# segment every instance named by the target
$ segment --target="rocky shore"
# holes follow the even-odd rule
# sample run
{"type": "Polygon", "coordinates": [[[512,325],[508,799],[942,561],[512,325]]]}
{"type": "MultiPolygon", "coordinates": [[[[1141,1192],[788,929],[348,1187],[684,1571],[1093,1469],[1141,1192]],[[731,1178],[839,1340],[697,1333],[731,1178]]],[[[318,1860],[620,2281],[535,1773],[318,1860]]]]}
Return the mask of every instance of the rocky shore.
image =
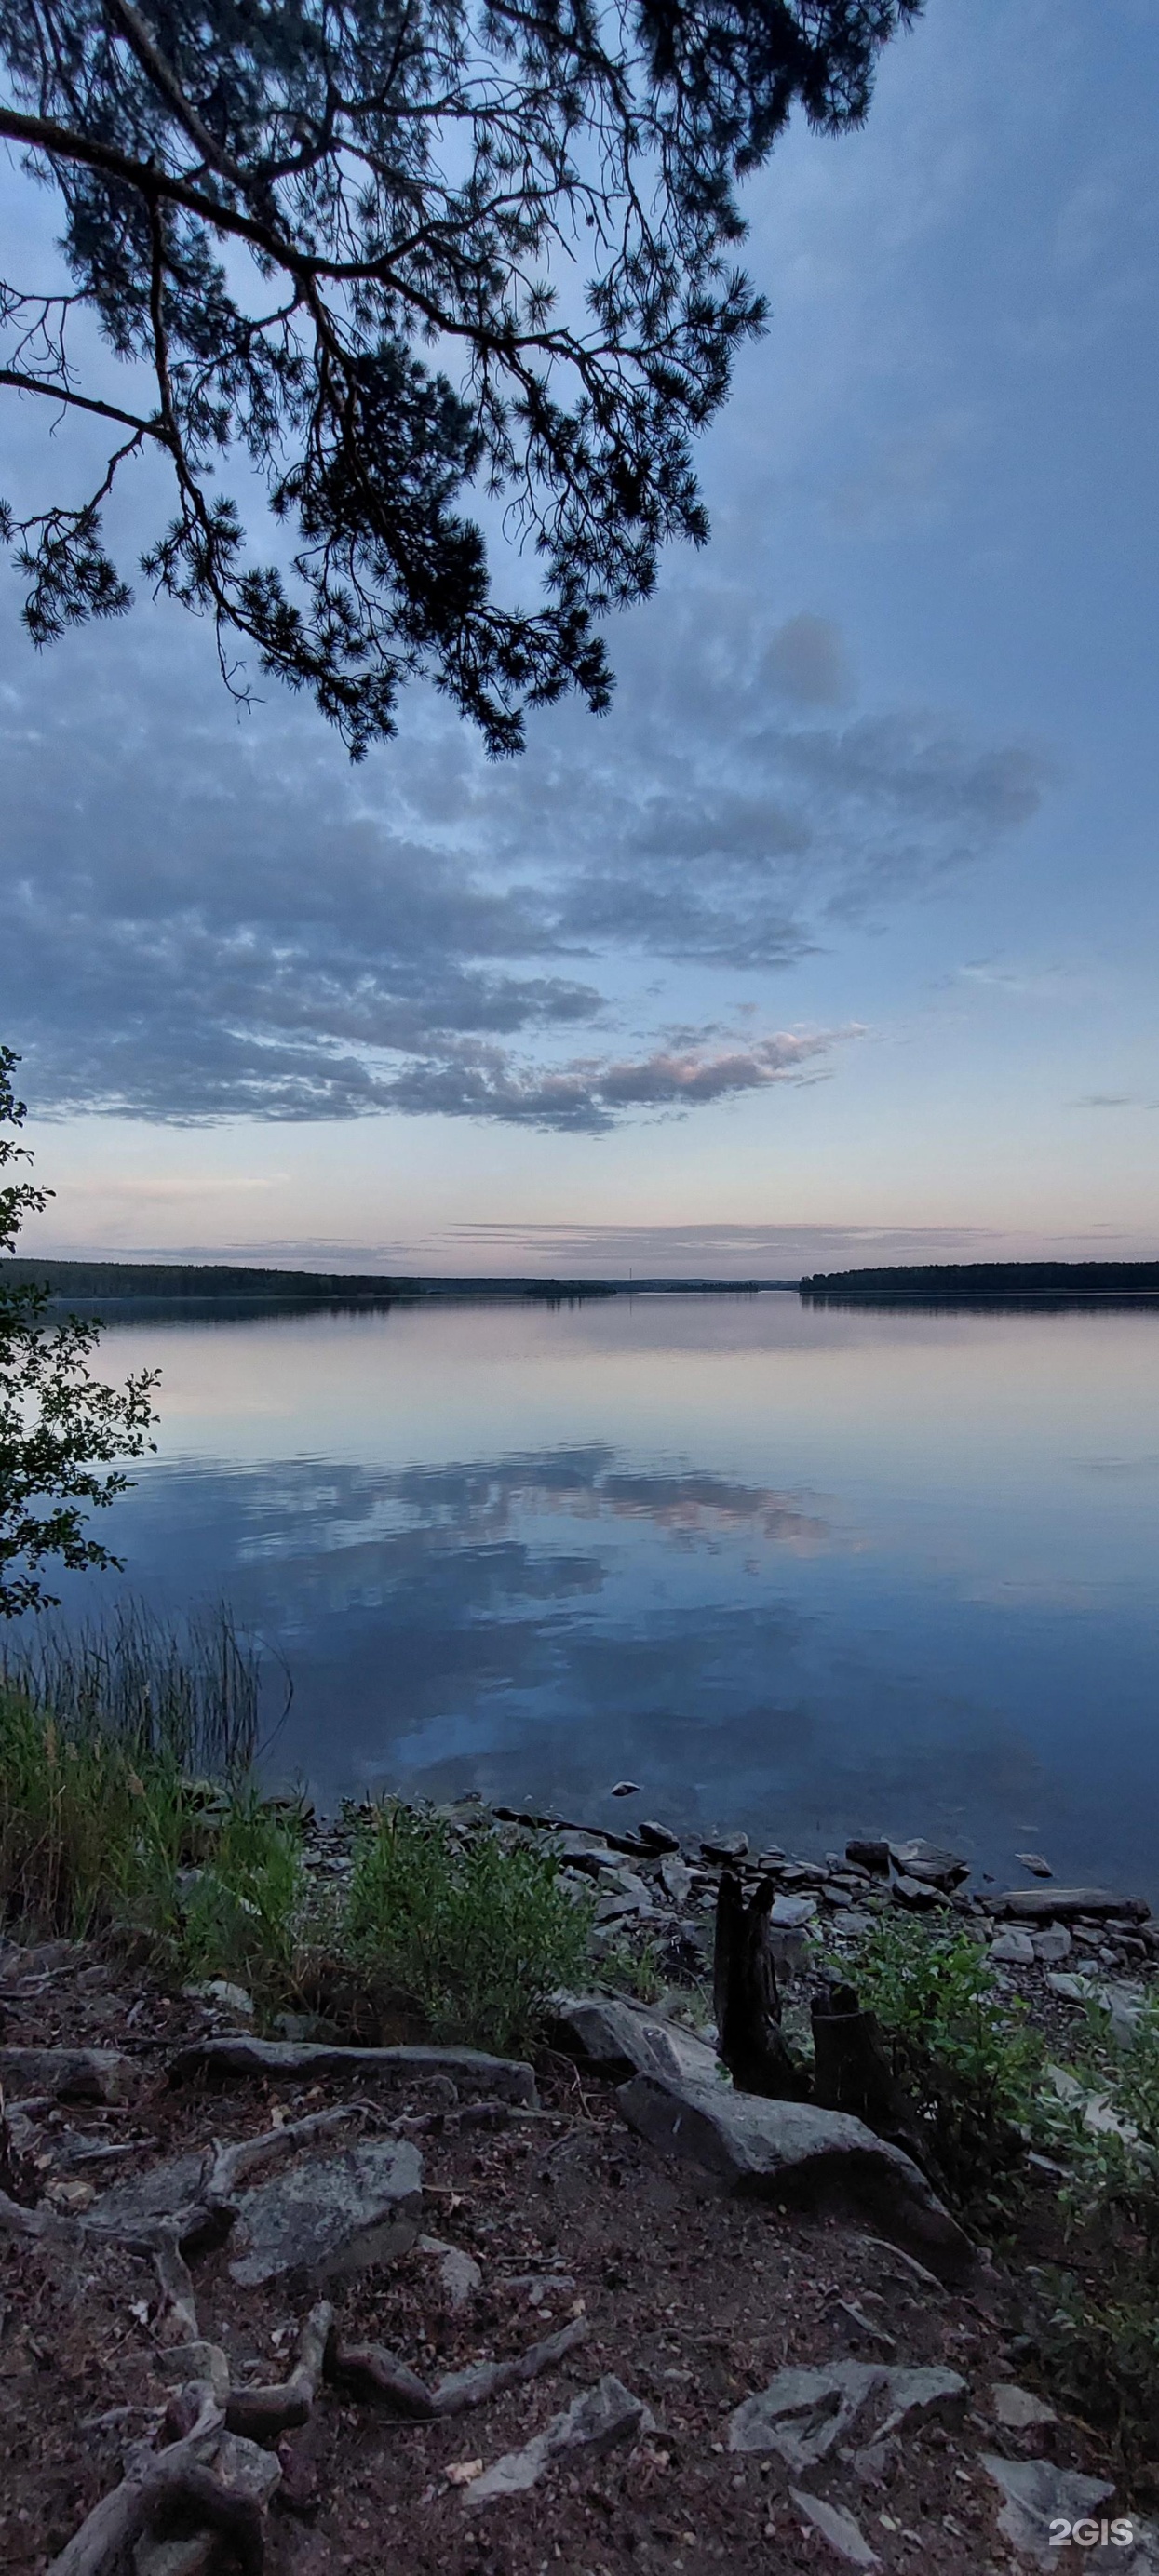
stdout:
{"type": "MultiPolygon", "coordinates": [[[[0,1947],[0,2432],[9,2466],[0,2513],[0,2564],[23,2576],[207,2576],[216,2567],[305,2576],[348,2567],[408,2576],[717,2576],[864,2568],[964,2576],[1075,2565],[1159,2576],[1152,2487],[1126,2494],[1105,2440],[1054,2402],[1026,2349],[1021,2271],[1049,2248],[1058,2180],[1043,2158],[1018,2249],[975,2247],[908,2154],[842,2112],[737,2091],[719,2063],[709,1994],[720,1875],[774,1888],[767,1928],[789,2028],[804,2031],[821,1960],[833,1975],[883,1915],[968,1927],[1008,1989],[1059,2040],[1095,1996],[1129,2032],[1155,1975],[1159,1938],[1145,1903],[1106,1890],[1059,1888],[1032,1855],[1029,1886],[978,1894],[961,1859],[921,1842],[858,1844],[816,1860],[749,1848],[742,1834],[690,1847],[651,1819],[611,1832],[462,1801],[440,1812],[451,1833],[550,1847],[575,1894],[594,1901],[592,1992],[559,1998],[534,2065],[478,2051],[360,2040],[319,2014],[287,2015],[262,2034],[248,1994],[222,1981],[174,1992],[122,1942],[0,1947]]],[[[347,1875],[357,1815],[307,1823],[309,1868],[320,1883],[347,1875]]]]}

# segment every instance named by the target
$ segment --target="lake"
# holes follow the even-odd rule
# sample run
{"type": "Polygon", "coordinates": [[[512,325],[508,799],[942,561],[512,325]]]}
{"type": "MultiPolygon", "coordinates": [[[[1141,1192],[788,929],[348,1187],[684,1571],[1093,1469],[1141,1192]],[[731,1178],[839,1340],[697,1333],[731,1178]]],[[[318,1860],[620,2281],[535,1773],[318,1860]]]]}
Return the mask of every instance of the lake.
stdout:
{"type": "MultiPolygon", "coordinates": [[[[160,1363],[161,1447],[99,1529],[127,1560],[113,1584],[166,1611],[223,1598],[290,1668],[294,1699],[270,1761],[280,1777],[300,1773],[324,1802],[380,1785],[439,1799],[468,1790],[588,1821],[655,1815],[687,1830],[733,1825],[808,1853],[839,1848],[854,1831],[946,1838],[1006,1884],[1020,1849],[1043,1850],[1061,1877],[1121,1881],[1159,1901],[1159,1311],[847,1311],[768,1293],[252,1314],[193,1321],[152,1312],[106,1327],[103,1371],[160,1363]],[[622,1776],[641,1784],[638,1799],[609,1799],[622,1776]]],[[[66,1616],[100,1608],[108,1579],[68,1578],[66,1616]]]]}

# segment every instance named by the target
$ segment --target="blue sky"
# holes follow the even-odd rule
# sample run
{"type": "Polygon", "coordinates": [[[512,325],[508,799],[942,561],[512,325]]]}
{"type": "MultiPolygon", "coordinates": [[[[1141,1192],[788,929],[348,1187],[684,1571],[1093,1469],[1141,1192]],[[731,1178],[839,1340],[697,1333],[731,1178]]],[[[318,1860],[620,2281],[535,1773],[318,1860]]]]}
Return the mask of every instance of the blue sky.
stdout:
{"type": "MultiPolygon", "coordinates": [[[[773,305],[768,336],[741,356],[733,400],[700,450],[714,537],[705,554],[668,557],[657,599],[609,629],[620,686],[606,720],[569,708],[535,720],[525,760],[496,769],[448,712],[412,693],[398,739],[354,772],[310,708],[277,693],[240,718],[220,690],[205,629],[155,607],[35,658],[16,621],[16,584],[0,593],[0,727],[5,735],[0,1029],[22,1052],[39,1173],[59,1194],[28,1240],[43,1250],[214,1253],[447,1270],[702,1270],[779,1276],[860,1257],[1156,1252],[1159,1125],[1155,492],[1159,21],[1141,0],[931,0],[926,17],[885,55],[868,127],[838,143],[794,131],[749,194],[749,266],[773,305]]],[[[4,414],[7,486],[33,489],[38,453],[30,422],[4,414]]]]}

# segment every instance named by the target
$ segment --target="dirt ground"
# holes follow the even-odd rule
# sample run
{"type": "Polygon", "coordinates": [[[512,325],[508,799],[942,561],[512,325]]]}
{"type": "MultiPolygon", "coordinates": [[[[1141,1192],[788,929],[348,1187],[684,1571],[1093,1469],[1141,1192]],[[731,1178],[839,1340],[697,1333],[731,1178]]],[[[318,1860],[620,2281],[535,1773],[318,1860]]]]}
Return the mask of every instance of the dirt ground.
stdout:
{"type": "MultiPolygon", "coordinates": [[[[848,2228],[725,2197],[689,2168],[668,2164],[622,2125],[613,2092],[555,2058],[539,2068],[540,2114],[503,2112],[488,2126],[432,2086],[358,2081],[366,2133],[421,2122],[425,2231],[475,2258],[481,2283],[456,2310],[434,2253],[417,2249],[336,2291],[346,2341],[379,2341],[427,2380],[475,2361],[515,2354],[575,2316],[591,2331],[558,2370],[451,2421],[408,2424],[323,2386],[306,2427],[282,2440],[283,2482],[270,2513],[268,2576],[318,2576],[346,2568],[402,2576],[696,2576],[836,2570],[843,2562],[791,2497],[794,2484],[851,2512],[877,2563],[900,2576],[981,2576],[1020,2565],[996,2525],[1000,2497],[978,2460],[986,2450],[1112,2474],[1093,2434],[1064,2420],[1022,2435],[995,2423],[994,2385],[1021,2376],[1017,2282],[995,2264],[973,2298],[944,2291],[896,2251],[848,2228]],[[949,2365],[970,2383],[960,2421],[911,2433],[860,2472],[838,2458],[796,2479],[776,2457],[728,2451],[731,2411],[782,2367],[848,2358],[949,2365]],[[515,2449],[608,2371],[650,2407],[655,2428],[602,2458],[554,2463],[534,2490],[479,2507],[447,2471],[515,2449]]],[[[125,2445],[153,2432],[165,2403],[151,2327],[158,2291],[150,2262],[91,2242],[14,2242],[0,2231],[0,2566],[12,2576],[43,2570],[101,2494],[119,2480],[125,2445]]],[[[174,2046],[206,2029],[206,2011],[79,1950],[0,1960],[5,2045],[114,2044],[132,2049],[145,2071],[138,2098],[112,2110],[81,2103],[35,2113],[36,2153],[6,2185],[75,2208],[92,2173],[105,2184],[180,2148],[242,2137],[349,2097],[349,2079],[276,2090],[257,2080],[171,2089],[165,2069],[174,2046]]],[[[279,2283],[246,2292],[232,2281],[221,2253],[194,2265],[201,2334],[227,2348],[235,2384],[282,2376],[300,2313],[279,2283]]],[[[1129,2513],[1132,2499],[1116,2495],[1104,2513],[1129,2513]]]]}

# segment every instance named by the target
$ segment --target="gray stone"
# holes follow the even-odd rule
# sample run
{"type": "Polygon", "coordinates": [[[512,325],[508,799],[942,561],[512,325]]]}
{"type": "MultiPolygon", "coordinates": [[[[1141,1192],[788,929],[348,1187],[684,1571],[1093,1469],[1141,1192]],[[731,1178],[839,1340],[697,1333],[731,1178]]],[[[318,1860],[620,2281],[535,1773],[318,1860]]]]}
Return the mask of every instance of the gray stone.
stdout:
{"type": "Polygon", "coordinates": [[[1034,1958],[1040,1965],[1055,1967],[1072,1952],[1072,1936],[1066,1925],[1058,1924],[1032,1935],[1034,1958]]]}
{"type": "Polygon", "coordinates": [[[790,2492],[794,2506],[827,2543],[830,2548],[845,2564],[864,2569],[877,2569],[882,2561],[869,2545],[854,2518],[846,2509],[794,2488],[790,2492]]]}
{"type": "Polygon", "coordinates": [[[673,1904],[682,1909],[687,1903],[692,1889],[692,1872],[677,1851],[664,1854],[660,1862],[658,1875],[663,1888],[673,1904]]]}
{"type": "Polygon", "coordinates": [[[655,2428],[649,2408],[611,2374],[606,2374],[596,2385],[577,2398],[522,2449],[504,2455],[463,2490],[464,2508],[471,2512],[496,2499],[526,2491],[535,2485],[553,2459],[578,2454],[601,2456],[623,2442],[655,2428]]]}
{"type": "MultiPolygon", "coordinates": [[[[989,2454],[981,2455],[981,2464],[1005,2499],[998,2516],[999,2529],[1014,2548],[1033,2557],[1043,2567],[1057,2568],[1062,2554],[1057,2544],[1051,2546],[1051,2524],[1098,2519],[1096,2510],[1115,2494],[1110,2482],[1061,2469],[1046,2460],[1011,2461],[989,2454]]],[[[1127,2551],[1108,2548],[1105,2552],[1082,2548],[1083,2568],[1114,2565],[1124,2572],[1127,2551]]]]}
{"type": "Polygon", "coordinates": [[[1068,1921],[1079,1915],[1100,1918],[1121,1916],[1133,1922],[1149,1920],[1151,1908],[1142,1898],[1125,1899],[1104,1890],[1090,1888],[1052,1888],[1010,1889],[992,1899],[994,1913],[1005,1913],[1024,1921],[1047,1922],[1053,1920],[1068,1921]]]}
{"type": "Polygon", "coordinates": [[[890,1847],[887,1841],[878,1839],[854,1839],[846,1843],[845,1856],[849,1862],[877,1877],[888,1878],[890,1865],[890,1847]]]}
{"type": "Polygon", "coordinates": [[[695,2084],[711,2085],[724,2075],[714,2050],[694,2034],[621,1997],[596,1995],[579,1997],[559,1996],[553,1999],[551,2033],[554,2045],[606,2075],[620,2078],[635,2073],[652,2073],[695,2084]]]}
{"type": "Polygon", "coordinates": [[[209,2158],[196,2149],[161,2162],[144,2173],[116,2183],[92,2204],[87,2214],[88,2223],[117,2235],[128,2235],[155,2225],[158,2220],[172,2217],[198,2201],[209,2158]]]}
{"type": "Polygon", "coordinates": [[[363,2142],[331,2157],[312,2156],[239,2197],[237,2226],[244,2231],[245,2248],[229,2265],[231,2277],[245,2288],[288,2275],[298,2276],[310,2288],[339,2279],[406,2251],[416,2240],[420,2220],[422,2165],[417,2149],[409,2141],[382,2139],[363,2142]]]}
{"type": "Polygon", "coordinates": [[[639,1784],[625,1778],[613,1785],[610,1795],[617,1798],[638,1794],[639,1784]]]}
{"type": "Polygon", "coordinates": [[[702,1839],[701,1852],[706,1860],[726,1863],[742,1859],[749,1853],[749,1839],[747,1834],[741,1831],[734,1831],[702,1839]]]}
{"type": "Polygon", "coordinates": [[[48,2093],[61,2100],[82,2100],[115,2105],[131,2099],[142,2083],[142,2068],[124,2052],[109,2048],[26,2047],[0,2046],[0,2089],[12,2098],[48,2093]]]}
{"type": "Polygon", "coordinates": [[[998,2422],[1006,2428],[1020,2431],[1058,2422],[1056,2410],[1044,2399],[1012,2382],[998,2382],[991,2388],[993,2411],[998,2422]]]}
{"type": "Polygon", "coordinates": [[[157,2540],[145,2535],[136,2543],[133,2560],[134,2576],[204,2576],[218,2555],[218,2533],[204,2529],[185,2538],[157,2540]]]}
{"type": "Polygon", "coordinates": [[[432,2236],[421,2236],[418,2240],[418,2251],[438,2258],[440,2278],[450,2308],[456,2312],[464,2308],[482,2285],[482,2271],[476,2260],[464,2251],[432,2236]]]}
{"type": "Polygon", "coordinates": [[[1049,1971],[1045,1983],[1066,2001],[1096,2005],[1109,2015],[1111,2037],[1122,2047],[1128,2044],[1138,2028],[1145,2003],[1144,1991],[1140,1986],[1109,1980],[1096,1980],[1078,1973],[1062,1971],[1049,1971]]]}
{"type": "Polygon", "coordinates": [[[169,2067],[170,2080],[177,2082],[208,2073],[300,2081],[350,2075],[359,2077],[394,2076],[411,2082],[439,2074],[448,2075],[461,2090],[483,2093],[519,2106],[537,2107],[534,2073],[529,2064],[466,2048],[407,2045],[381,2047],[267,2040],[240,2035],[204,2038],[178,2051],[169,2067]]]}
{"type": "Polygon", "coordinates": [[[678,1853],[680,1848],[679,1838],[670,1828],[652,1820],[643,1820],[637,1827],[638,1838],[654,1853],[678,1853]]]}
{"type": "Polygon", "coordinates": [[[1000,1933],[990,1945],[988,1957],[995,1964],[1031,1966],[1035,1963],[1035,1949],[1031,1934],[1012,1928],[1000,1933]]]}
{"type": "Polygon", "coordinates": [[[1050,1865],[1041,1854],[1026,1852],[1019,1852],[1015,1856],[1019,1863],[1041,1879],[1050,1879],[1054,1875],[1050,1865]]]}
{"type": "Polygon", "coordinates": [[[787,1894],[778,1892],[770,1909],[768,1919],[770,1930],[774,1932],[800,1930],[817,1917],[817,1901],[809,1896],[787,1894]]]}
{"type": "Polygon", "coordinates": [[[741,2194],[855,2215],[926,2262],[942,2278],[961,2281],[974,2271],[975,2250],[911,2159],[851,2116],[803,2103],[769,2100],[727,2087],[684,2084],[657,2075],[640,2074],[618,2089],[617,2098],[627,2122],[659,2148],[698,2165],[741,2194]]]}
{"type": "Polygon", "coordinates": [[[187,1985],[182,1988],[182,1995],[188,2000],[200,2000],[229,2012],[244,2020],[252,2020],[255,2015],[255,2005],[249,1992],[238,1985],[224,1979],[213,1979],[203,1983],[187,1985]]]}
{"type": "Polygon", "coordinates": [[[277,2455],[245,2437],[226,2432],[217,2444],[214,2465],[217,2476],[237,2494],[243,2495],[264,2510],[281,2481],[282,2471],[277,2455]]]}
{"type": "Polygon", "coordinates": [[[939,1901],[939,1892],[932,1884],[904,1873],[892,1882],[892,1894],[895,1900],[913,1910],[929,1910],[939,1901]]]}
{"type": "Polygon", "coordinates": [[[562,1862],[596,1879],[606,1872],[618,1872],[620,1859],[603,1838],[582,1830],[568,1829],[551,1835],[551,1850],[562,1862]]]}
{"type": "Polygon", "coordinates": [[[963,2412],[969,2391],[962,2375],[941,2367],[909,2368],[847,2359],[818,2368],[789,2368],[778,2373],[766,2388],[743,2402],[730,2421],[729,2449],[738,2452],[775,2452],[790,2470],[798,2472],[816,2466],[854,2434],[881,2444],[915,2419],[944,2421],[963,2412]],[[882,2419],[871,2429],[864,2420],[871,2410],[882,2419]]]}
{"type": "Polygon", "coordinates": [[[889,1848],[891,1858],[900,1874],[947,1892],[969,1876],[969,1865],[958,1855],[944,1848],[936,1846],[920,1837],[904,1843],[890,1843],[889,1848]]]}

